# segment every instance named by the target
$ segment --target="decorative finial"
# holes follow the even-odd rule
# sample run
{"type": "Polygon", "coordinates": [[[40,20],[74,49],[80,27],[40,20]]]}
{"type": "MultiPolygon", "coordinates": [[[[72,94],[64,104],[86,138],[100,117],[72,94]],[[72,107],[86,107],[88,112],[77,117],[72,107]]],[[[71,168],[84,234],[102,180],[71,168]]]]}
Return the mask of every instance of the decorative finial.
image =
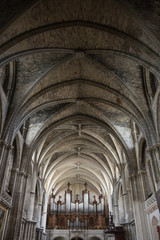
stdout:
{"type": "Polygon", "coordinates": [[[68,182],[67,186],[68,184],[68,190],[70,190],[70,185],[72,185],[68,182]]]}
{"type": "Polygon", "coordinates": [[[79,195],[77,193],[76,196],[76,200],[78,200],[79,195]]]}
{"type": "Polygon", "coordinates": [[[85,181],[84,187],[85,185],[85,190],[87,190],[87,183],[85,181]]]}
{"type": "Polygon", "coordinates": [[[93,202],[96,202],[96,196],[95,195],[93,196],[94,200],[93,202]]]}

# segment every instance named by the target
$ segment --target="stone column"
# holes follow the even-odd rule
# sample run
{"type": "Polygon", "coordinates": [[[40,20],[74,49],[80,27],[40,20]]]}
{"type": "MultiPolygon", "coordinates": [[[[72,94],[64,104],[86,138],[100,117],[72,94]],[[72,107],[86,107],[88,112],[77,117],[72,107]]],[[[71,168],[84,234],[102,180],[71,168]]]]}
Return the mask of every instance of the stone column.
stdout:
{"type": "Polygon", "coordinates": [[[123,171],[122,176],[122,194],[124,209],[124,218],[125,222],[128,222],[129,210],[129,201],[127,192],[126,188],[125,175],[123,171]]]}
{"type": "Polygon", "coordinates": [[[21,239],[21,229],[23,214],[24,201],[26,188],[27,179],[28,175],[26,173],[22,172],[18,172],[17,178],[16,181],[16,186],[12,201],[12,207],[9,213],[8,219],[8,223],[6,228],[5,237],[4,239],[6,240],[10,239],[14,240],[18,240],[21,239]]]}
{"type": "Polygon", "coordinates": [[[5,191],[9,192],[9,188],[8,190],[9,186],[10,180],[12,172],[13,164],[13,160],[16,161],[16,159],[13,159],[14,153],[14,148],[13,145],[10,149],[8,157],[8,167],[6,171],[6,175],[7,177],[5,179],[4,187],[5,191]]]}
{"type": "Polygon", "coordinates": [[[36,171],[34,171],[31,183],[32,184],[31,186],[30,199],[29,206],[27,214],[27,220],[32,220],[33,216],[34,209],[35,197],[35,192],[36,186],[37,176],[36,171]]]}
{"type": "Polygon", "coordinates": [[[43,206],[43,209],[41,223],[41,227],[42,227],[44,232],[45,232],[46,226],[47,214],[48,196],[46,192],[45,194],[43,206]]]}
{"type": "Polygon", "coordinates": [[[132,193],[130,188],[128,188],[127,191],[128,195],[128,199],[129,207],[128,209],[129,219],[132,220],[134,219],[133,212],[133,208],[132,197],[132,193]]]}
{"type": "Polygon", "coordinates": [[[153,178],[156,190],[160,189],[160,143],[156,144],[153,146],[149,148],[147,148],[147,151],[151,159],[151,162],[153,178]]]}
{"type": "MultiPolygon", "coordinates": [[[[109,212],[111,212],[113,215],[113,208],[112,204],[113,200],[113,195],[112,195],[108,197],[108,204],[109,212]]],[[[107,215],[108,213],[108,212],[106,213],[107,215]]]]}
{"type": "Polygon", "coordinates": [[[38,210],[37,223],[37,228],[41,228],[40,224],[41,226],[41,220],[42,208],[42,204],[43,192],[43,188],[41,184],[40,195],[38,206],[38,210]]]}
{"type": "Polygon", "coordinates": [[[4,157],[4,154],[7,144],[8,143],[2,140],[0,140],[0,154],[1,152],[0,159],[0,166],[2,162],[2,161],[4,157]]]}
{"type": "Polygon", "coordinates": [[[122,194],[124,206],[124,218],[125,222],[128,222],[129,216],[129,206],[128,202],[129,204],[127,192],[123,192],[122,194]]]}
{"type": "Polygon", "coordinates": [[[147,217],[145,211],[144,212],[145,206],[145,200],[144,196],[142,179],[139,172],[139,174],[132,174],[130,180],[131,183],[132,197],[133,206],[134,214],[136,229],[137,236],[137,240],[150,240],[149,230],[148,232],[149,225],[148,227],[147,225],[147,217]]]}
{"type": "Polygon", "coordinates": [[[160,226],[157,226],[157,230],[159,238],[159,240],[160,240],[160,226]]]}
{"type": "Polygon", "coordinates": [[[9,155],[11,150],[12,152],[13,146],[11,145],[9,145],[5,142],[1,142],[2,146],[1,161],[0,170],[0,174],[1,178],[0,179],[0,193],[2,194],[3,191],[5,191],[5,187],[6,183],[7,175],[9,164],[9,155]]]}
{"type": "Polygon", "coordinates": [[[114,212],[115,222],[115,226],[118,226],[119,224],[119,212],[118,203],[115,203],[114,206],[114,212]]]}
{"type": "Polygon", "coordinates": [[[21,239],[26,240],[28,235],[29,230],[28,232],[29,228],[29,226],[28,222],[23,223],[25,224],[24,231],[23,230],[24,233],[22,237],[24,237],[21,239]]]}
{"type": "Polygon", "coordinates": [[[8,188],[10,194],[12,195],[12,193],[14,193],[16,185],[16,181],[19,169],[17,168],[13,168],[12,167],[10,180],[8,188]]]}
{"type": "Polygon", "coordinates": [[[143,193],[144,199],[145,201],[148,197],[149,192],[150,194],[149,185],[149,184],[147,180],[147,174],[146,170],[139,170],[138,173],[141,181],[143,193]]]}
{"type": "Polygon", "coordinates": [[[37,200],[34,204],[33,218],[34,221],[38,222],[38,215],[39,205],[37,200]]]}
{"type": "Polygon", "coordinates": [[[119,211],[118,202],[118,198],[116,190],[116,186],[117,187],[114,183],[113,190],[113,204],[114,218],[115,225],[118,226],[119,224],[119,211]]]}
{"type": "Polygon", "coordinates": [[[41,219],[42,209],[42,203],[39,203],[38,206],[38,216],[37,223],[37,227],[40,228],[41,219]]]}

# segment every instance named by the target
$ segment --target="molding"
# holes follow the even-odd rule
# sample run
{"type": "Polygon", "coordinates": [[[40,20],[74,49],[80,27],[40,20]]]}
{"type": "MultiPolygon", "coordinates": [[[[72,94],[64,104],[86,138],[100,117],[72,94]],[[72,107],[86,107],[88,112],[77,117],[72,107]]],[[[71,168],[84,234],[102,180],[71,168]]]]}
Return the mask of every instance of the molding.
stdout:
{"type": "Polygon", "coordinates": [[[151,214],[152,213],[158,209],[157,201],[156,200],[155,195],[152,195],[150,198],[145,201],[145,205],[146,205],[145,211],[147,214],[151,214]]]}
{"type": "Polygon", "coordinates": [[[147,214],[151,214],[152,213],[158,209],[157,203],[156,202],[154,203],[147,208],[145,210],[147,214]]]}

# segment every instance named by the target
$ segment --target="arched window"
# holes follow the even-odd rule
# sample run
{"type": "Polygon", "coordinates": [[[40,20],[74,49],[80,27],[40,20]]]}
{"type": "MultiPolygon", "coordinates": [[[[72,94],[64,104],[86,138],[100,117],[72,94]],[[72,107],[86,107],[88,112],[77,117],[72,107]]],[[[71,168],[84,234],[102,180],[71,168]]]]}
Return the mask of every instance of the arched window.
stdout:
{"type": "Polygon", "coordinates": [[[156,217],[154,216],[153,215],[152,222],[152,235],[154,240],[159,240],[157,229],[158,221],[156,217]]]}

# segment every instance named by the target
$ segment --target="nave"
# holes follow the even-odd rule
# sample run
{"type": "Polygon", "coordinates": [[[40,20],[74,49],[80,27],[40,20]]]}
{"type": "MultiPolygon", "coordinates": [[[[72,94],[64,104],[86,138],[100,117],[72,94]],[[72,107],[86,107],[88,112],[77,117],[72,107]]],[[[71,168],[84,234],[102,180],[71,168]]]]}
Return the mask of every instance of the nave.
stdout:
{"type": "Polygon", "coordinates": [[[5,240],[154,240],[160,240],[160,76],[160,3],[156,0],[26,0],[1,0],[0,31],[0,239],[5,240]]]}

